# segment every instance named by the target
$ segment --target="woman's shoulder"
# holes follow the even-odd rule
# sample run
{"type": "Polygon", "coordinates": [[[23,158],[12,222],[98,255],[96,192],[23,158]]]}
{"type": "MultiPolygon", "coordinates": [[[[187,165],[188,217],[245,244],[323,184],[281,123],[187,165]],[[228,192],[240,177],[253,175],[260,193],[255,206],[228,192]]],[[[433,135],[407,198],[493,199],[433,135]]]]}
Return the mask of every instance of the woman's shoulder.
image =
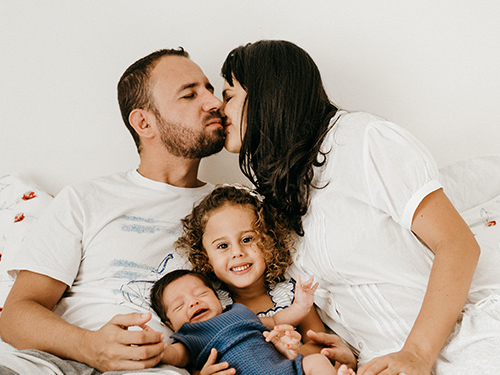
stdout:
{"type": "Polygon", "coordinates": [[[379,139],[386,139],[399,138],[408,139],[412,137],[405,129],[379,116],[365,112],[353,112],[341,111],[338,115],[333,118],[331,124],[331,131],[329,137],[329,146],[332,146],[331,142],[335,142],[336,145],[342,144],[343,145],[349,144],[354,145],[358,144],[361,148],[362,144],[375,142],[379,139]]]}
{"type": "Polygon", "coordinates": [[[359,111],[356,112],[340,111],[338,115],[333,118],[332,121],[333,129],[347,129],[351,131],[366,131],[369,129],[376,127],[392,127],[396,125],[381,117],[367,112],[363,112],[359,111]]]}

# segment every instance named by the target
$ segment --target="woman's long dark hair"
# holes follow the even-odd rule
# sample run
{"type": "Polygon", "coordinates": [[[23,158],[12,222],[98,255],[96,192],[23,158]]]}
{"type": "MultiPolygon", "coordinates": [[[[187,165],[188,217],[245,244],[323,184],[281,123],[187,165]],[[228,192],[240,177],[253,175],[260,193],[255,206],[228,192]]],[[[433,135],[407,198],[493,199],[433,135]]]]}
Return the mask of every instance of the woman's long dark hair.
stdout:
{"type": "Polygon", "coordinates": [[[276,207],[288,221],[289,227],[299,235],[303,235],[302,217],[307,212],[313,176],[313,167],[323,165],[327,156],[319,151],[328,129],[329,121],[337,111],[337,107],[331,103],[323,86],[319,70],[307,52],[293,43],[285,41],[264,40],[238,47],[231,51],[224,62],[221,73],[229,84],[233,85],[233,78],[239,82],[247,93],[246,103],[246,129],[239,156],[240,168],[244,174],[266,198],[266,202],[276,207]]]}

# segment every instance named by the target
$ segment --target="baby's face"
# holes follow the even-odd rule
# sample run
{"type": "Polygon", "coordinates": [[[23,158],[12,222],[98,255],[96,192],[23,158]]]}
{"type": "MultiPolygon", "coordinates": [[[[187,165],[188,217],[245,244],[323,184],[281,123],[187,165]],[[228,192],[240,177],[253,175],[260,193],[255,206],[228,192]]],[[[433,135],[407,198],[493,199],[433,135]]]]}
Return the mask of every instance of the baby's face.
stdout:
{"type": "Polygon", "coordinates": [[[166,287],[163,293],[163,303],[166,308],[166,315],[170,322],[173,330],[176,331],[185,323],[192,323],[204,321],[214,317],[222,313],[222,305],[212,289],[205,285],[202,280],[192,275],[185,275],[171,283],[166,287]]]}

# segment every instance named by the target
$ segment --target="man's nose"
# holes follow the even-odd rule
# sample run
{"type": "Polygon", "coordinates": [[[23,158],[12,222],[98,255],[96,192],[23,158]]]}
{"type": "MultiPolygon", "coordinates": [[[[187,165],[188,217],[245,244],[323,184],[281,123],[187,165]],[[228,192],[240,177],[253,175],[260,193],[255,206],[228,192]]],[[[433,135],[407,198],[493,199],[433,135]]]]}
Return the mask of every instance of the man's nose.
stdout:
{"type": "Polygon", "coordinates": [[[217,111],[221,109],[223,104],[221,100],[217,98],[214,94],[208,91],[206,95],[205,101],[203,106],[203,110],[206,112],[210,112],[217,111]]]}

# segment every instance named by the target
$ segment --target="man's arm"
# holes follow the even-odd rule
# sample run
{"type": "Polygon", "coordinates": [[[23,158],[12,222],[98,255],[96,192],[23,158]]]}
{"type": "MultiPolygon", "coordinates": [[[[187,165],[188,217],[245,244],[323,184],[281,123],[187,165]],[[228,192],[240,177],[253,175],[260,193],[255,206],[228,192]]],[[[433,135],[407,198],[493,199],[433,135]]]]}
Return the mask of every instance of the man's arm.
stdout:
{"type": "Polygon", "coordinates": [[[160,361],[166,344],[162,342],[163,334],[152,330],[128,331],[128,326],[143,326],[152,318],[150,314],[136,314],[118,315],[100,329],[96,331],[89,331],[68,323],[51,311],[62,296],[67,286],[63,283],[44,275],[28,271],[21,271],[18,276],[5,303],[0,320],[0,333],[3,340],[20,349],[36,349],[48,352],[63,358],[67,358],[88,364],[102,372],[116,370],[138,370],[155,366],[160,361]]]}

